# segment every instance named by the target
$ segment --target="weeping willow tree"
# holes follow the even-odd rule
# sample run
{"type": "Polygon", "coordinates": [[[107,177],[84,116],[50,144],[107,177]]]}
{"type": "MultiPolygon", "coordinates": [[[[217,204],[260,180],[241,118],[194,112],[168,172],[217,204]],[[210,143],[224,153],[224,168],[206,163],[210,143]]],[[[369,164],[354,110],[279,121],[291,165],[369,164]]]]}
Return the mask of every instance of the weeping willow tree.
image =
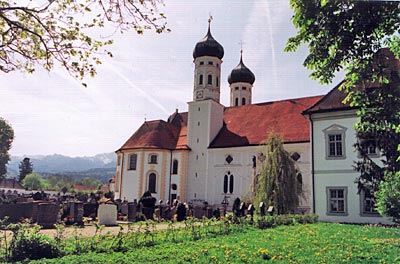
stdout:
{"type": "Polygon", "coordinates": [[[298,185],[297,173],[294,160],[291,158],[289,153],[285,150],[280,136],[276,134],[271,133],[265,146],[264,154],[265,158],[259,175],[256,182],[255,191],[255,203],[263,202],[269,206],[273,206],[276,213],[281,214],[291,213],[299,206],[299,198],[301,194],[298,185]]]}

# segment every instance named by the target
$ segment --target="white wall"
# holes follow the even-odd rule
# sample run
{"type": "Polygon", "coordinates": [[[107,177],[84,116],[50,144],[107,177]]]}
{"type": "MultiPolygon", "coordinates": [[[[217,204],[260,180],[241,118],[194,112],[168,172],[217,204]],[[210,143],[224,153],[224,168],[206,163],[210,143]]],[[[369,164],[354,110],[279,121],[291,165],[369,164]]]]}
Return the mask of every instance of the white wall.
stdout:
{"type": "MultiPolygon", "coordinates": [[[[207,186],[209,193],[207,201],[211,204],[221,204],[222,201],[225,195],[227,195],[231,206],[236,197],[243,198],[245,197],[250,198],[252,197],[251,189],[254,179],[253,160],[252,162],[253,156],[257,157],[263,151],[263,147],[259,146],[250,146],[246,147],[209,149],[208,176],[209,177],[207,186]],[[223,194],[223,182],[224,176],[229,171],[234,177],[234,193],[223,194]],[[225,160],[229,154],[234,158],[230,165],[225,160]]],[[[310,143],[297,143],[293,144],[285,144],[284,147],[289,153],[298,152],[301,156],[297,163],[298,166],[303,176],[303,183],[304,197],[301,201],[300,207],[310,210],[312,208],[311,189],[310,156],[310,143]]],[[[262,164],[257,159],[257,171],[261,168],[262,164]]]]}
{"type": "Polygon", "coordinates": [[[357,184],[354,181],[360,174],[354,170],[354,163],[358,158],[358,154],[354,147],[356,140],[356,132],[354,128],[357,119],[354,111],[342,111],[340,112],[335,112],[316,114],[312,115],[314,130],[314,173],[315,195],[315,213],[319,215],[319,220],[323,221],[338,222],[361,223],[390,223],[390,221],[378,216],[366,216],[361,213],[361,201],[358,192],[357,184]],[[326,146],[324,130],[333,125],[337,125],[346,128],[345,133],[345,157],[342,159],[330,159],[326,157],[326,146]],[[347,215],[330,215],[328,212],[328,204],[327,187],[347,187],[347,215]]]}

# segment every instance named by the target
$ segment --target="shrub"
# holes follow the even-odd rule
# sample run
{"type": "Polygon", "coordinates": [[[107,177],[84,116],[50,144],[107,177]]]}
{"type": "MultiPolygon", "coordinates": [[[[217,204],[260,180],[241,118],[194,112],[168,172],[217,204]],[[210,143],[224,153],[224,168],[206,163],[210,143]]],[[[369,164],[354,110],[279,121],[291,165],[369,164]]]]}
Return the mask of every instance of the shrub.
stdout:
{"type": "Polygon", "coordinates": [[[32,260],[44,258],[54,258],[58,257],[62,255],[61,251],[57,245],[58,245],[55,240],[45,235],[38,233],[40,228],[36,226],[31,228],[28,224],[17,224],[10,226],[14,234],[10,245],[11,253],[10,260],[15,261],[32,260]]]}
{"type": "Polygon", "coordinates": [[[263,229],[270,228],[275,226],[275,222],[274,217],[270,216],[263,216],[265,217],[258,218],[256,222],[257,226],[259,229],[263,229]]]}

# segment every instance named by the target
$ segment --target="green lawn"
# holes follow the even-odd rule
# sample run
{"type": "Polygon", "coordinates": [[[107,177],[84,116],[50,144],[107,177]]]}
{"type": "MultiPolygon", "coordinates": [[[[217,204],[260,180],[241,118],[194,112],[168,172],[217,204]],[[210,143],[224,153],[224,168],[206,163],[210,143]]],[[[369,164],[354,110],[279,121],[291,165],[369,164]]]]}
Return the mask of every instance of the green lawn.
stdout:
{"type": "Polygon", "coordinates": [[[322,223],[315,224],[299,224],[292,226],[282,226],[262,230],[251,227],[238,228],[228,235],[203,235],[201,239],[181,239],[176,242],[161,242],[163,239],[155,240],[154,246],[143,246],[127,249],[123,252],[99,253],[87,253],[79,255],[72,255],[57,259],[41,260],[31,263],[266,263],[270,262],[277,263],[400,263],[400,229],[371,226],[364,226],[322,223]]]}

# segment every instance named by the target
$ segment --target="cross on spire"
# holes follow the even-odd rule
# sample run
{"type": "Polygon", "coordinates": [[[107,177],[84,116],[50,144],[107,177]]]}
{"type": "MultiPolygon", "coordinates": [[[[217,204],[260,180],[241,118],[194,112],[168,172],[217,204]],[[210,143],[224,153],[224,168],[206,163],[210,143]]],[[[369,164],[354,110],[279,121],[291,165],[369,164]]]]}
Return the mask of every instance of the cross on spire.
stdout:
{"type": "Polygon", "coordinates": [[[239,43],[239,44],[241,47],[240,53],[242,54],[243,52],[243,45],[246,43],[241,40],[239,43]]]}
{"type": "Polygon", "coordinates": [[[209,16],[208,23],[210,24],[213,19],[212,14],[211,16],[211,12],[209,12],[209,16]]]}

